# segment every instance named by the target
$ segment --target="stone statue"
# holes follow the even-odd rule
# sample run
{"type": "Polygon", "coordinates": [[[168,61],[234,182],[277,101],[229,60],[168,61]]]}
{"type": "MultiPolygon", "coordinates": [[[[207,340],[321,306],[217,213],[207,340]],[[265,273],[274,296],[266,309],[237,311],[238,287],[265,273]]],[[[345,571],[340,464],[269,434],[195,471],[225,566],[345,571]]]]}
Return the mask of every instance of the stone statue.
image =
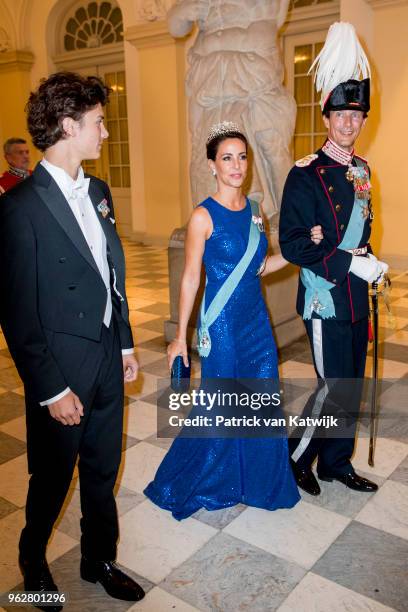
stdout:
{"type": "Polygon", "coordinates": [[[0,53],[8,51],[11,47],[10,40],[7,33],[5,29],[1,28],[0,29],[0,53]]]}
{"type": "Polygon", "coordinates": [[[172,3],[172,0],[143,0],[139,5],[138,15],[142,21],[156,21],[165,18],[166,14],[172,3]]]}
{"type": "Polygon", "coordinates": [[[189,118],[192,141],[191,182],[193,202],[198,203],[215,190],[215,183],[208,170],[205,154],[205,142],[211,125],[226,120],[237,122],[245,132],[250,143],[254,158],[247,191],[251,197],[261,202],[272,230],[276,230],[283,185],[292,163],[289,148],[294,129],[296,107],[294,99],[283,86],[283,67],[277,43],[277,34],[286,17],[289,0],[178,0],[167,15],[170,33],[177,38],[188,34],[196,21],[199,29],[197,38],[189,54],[190,67],[187,78],[187,94],[189,98],[189,118]]]}

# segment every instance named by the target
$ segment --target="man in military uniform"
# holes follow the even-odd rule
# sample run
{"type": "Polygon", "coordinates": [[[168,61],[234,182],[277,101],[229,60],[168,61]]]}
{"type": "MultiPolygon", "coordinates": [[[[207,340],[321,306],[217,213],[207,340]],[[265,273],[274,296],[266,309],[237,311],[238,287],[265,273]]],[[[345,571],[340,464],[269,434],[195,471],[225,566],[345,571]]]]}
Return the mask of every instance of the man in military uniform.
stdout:
{"type": "Polygon", "coordinates": [[[315,368],[319,381],[318,388],[306,404],[303,415],[318,417],[328,413],[340,416],[343,426],[334,437],[312,427],[297,428],[290,440],[291,462],[298,485],[312,495],[318,495],[321,489],[310,467],[316,458],[318,478],[326,481],[339,480],[351,489],[368,492],[377,490],[376,484],[356,474],[350,461],[354,448],[355,422],[359,407],[366,360],[368,336],[368,284],[379,279],[389,267],[374,257],[369,246],[372,217],[370,193],[370,175],[366,160],[354,154],[354,144],[365,122],[369,108],[369,78],[356,79],[361,72],[365,78],[369,72],[368,62],[351,25],[340,23],[330,28],[326,44],[317,60],[317,84],[321,83],[323,120],[328,131],[328,138],[320,150],[296,162],[288,176],[283,195],[280,222],[280,245],[284,258],[301,267],[296,311],[303,317],[312,350],[315,368]],[[355,37],[359,52],[355,68],[348,75],[343,72],[341,82],[333,82],[333,71],[328,75],[322,74],[325,66],[334,64],[327,60],[331,47],[327,45],[329,38],[340,41],[344,33],[355,37]],[[320,245],[310,241],[310,227],[321,224],[324,238],[320,245]]]}
{"type": "Polygon", "coordinates": [[[0,195],[13,187],[28,177],[32,173],[29,169],[30,161],[29,149],[25,140],[21,138],[13,138],[9,138],[3,145],[4,156],[10,168],[0,176],[0,195]]]}

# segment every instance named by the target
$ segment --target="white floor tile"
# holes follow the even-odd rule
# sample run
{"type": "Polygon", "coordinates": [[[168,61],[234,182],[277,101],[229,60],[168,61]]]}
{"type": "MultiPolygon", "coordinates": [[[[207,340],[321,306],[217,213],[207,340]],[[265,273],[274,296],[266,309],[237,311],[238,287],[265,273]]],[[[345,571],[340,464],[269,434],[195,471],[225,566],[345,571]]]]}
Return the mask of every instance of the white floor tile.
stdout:
{"type": "Polygon", "coordinates": [[[170,572],[198,550],[215,534],[217,530],[191,518],[179,522],[172,518],[169,512],[162,510],[147,500],[125,515],[121,521],[121,539],[119,548],[118,561],[130,569],[156,583],[164,579],[170,572]]]}
{"type": "Polygon", "coordinates": [[[387,342],[400,344],[406,346],[408,346],[408,331],[400,330],[396,330],[396,333],[391,336],[387,337],[387,342]]]}
{"type": "MultiPolygon", "coordinates": [[[[162,358],[163,358],[164,354],[163,352],[156,351],[140,348],[137,351],[137,357],[141,368],[162,358]]],[[[144,331],[149,331],[148,329],[144,331]]]]}
{"type": "Polygon", "coordinates": [[[22,508],[25,504],[28,487],[29,477],[27,470],[27,458],[25,454],[0,465],[0,496],[3,497],[17,506],[22,508]]]}
{"type": "Polygon", "coordinates": [[[355,453],[352,459],[352,463],[356,471],[362,470],[368,474],[372,474],[374,481],[376,474],[387,479],[408,454],[408,444],[383,438],[378,438],[376,442],[374,461],[374,467],[368,466],[368,461],[369,437],[361,437],[357,439],[355,453]]]}
{"type": "Polygon", "coordinates": [[[389,329],[396,329],[396,330],[404,328],[408,325],[408,318],[404,317],[395,316],[391,318],[386,315],[386,311],[383,312],[380,316],[379,322],[380,326],[385,327],[389,329]]]}
{"type": "Polygon", "coordinates": [[[140,326],[145,323],[149,321],[151,321],[160,318],[160,315],[135,311],[131,311],[129,315],[129,321],[130,319],[131,326],[140,326]]]}
{"type": "Polygon", "coordinates": [[[126,450],[124,454],[118,479],[120,485],[132,490],[142,493],[149,482],[153,480],[158,467],[163,458],[166,453],[166,450],[145,442],[142,442],[126,450]]]}
{"type": "Polygon", "coordinates": [[[312,573],[308,573],[295,588],[284,602],[277,610],[277,612],[326,612],[330,609],[330,612],[393,612],[393,609],[355,592],[329,580],[312,573]]]}
{"type": "Polygon", "coordinates": [[[155,393],[158,389],[158,381],[161,377],[146,372],[141,369],[138,374],[137,380],[131,383],[125,383],[125,395],[136,399],[155,393]]]}
{"type": "Polygon", "coordinates": [[[133,607],[129,608],[127,612],[165,612],[169,611],[176,612],[196,612],[199,610],[194,607],[174,596],[168,593],[159,587],[154,587],[141,602],[137,602],[133,607]]]}
{"type": "Polygon", "coordinates": [[[157,301],[165,303],[169,303],[169,289],[167,288],[162,288],[164,289],[154,290],[155,298],[157,301]]]}
{"type": "Polygon", "coordinates": [[[307,569],[311,568],[349,523],[350,519],[301,500],[292,510],[279,510],[272,512],[255,508],[248,508],[229,524],[223,531],[235,537],[239,538],[282,558],[295,563],[307,569]]]}
{"type": "Polygon", "coordinates": [[[26,440],[26,420],[24,415],[20,417],[16,418],[6,422],[0,425],[0,430],[16,438],[25,442],[26,440]]]}
{"type": "Polygon", "coordinates": [[[393,287],[392,285],[390,295],[393,298],[401,298],[402,296],[406,296],[408,293],[408,286],[407,288],[397,287],[393,287]]]}
{"type": "Polygon", "coordinates": [[[292,378],[297,379],[312,379],[316,378],[315,371],[313,365],[299,362],[291,360],[289,360],[279,365],[279,372],[280,378],[284,378],[288,379],[292,378]]]}
{"type": "MultiPolygon", "coordinates": [[[[404,363],[387,359],[378,359],[378,374],[379,378],[396,379],[404,377],[408,372],[408,363],[404,363]]],[[[370,378],[372,374],[372,357],[367,357],[365,375],[370,378]]]]}
{"type": "MultiPolygon", "coordinates": [[[[137,326],[132,326],[132,331],[135,344],[136,348],[142,343],[158,337],[163,334],[158,332],[151,330],[141,328],[137,326]]],[[[163,354],[164,356],[164,351],[163,354]]]]}
{"type": "Polygon", "coordinates": [[[136,290],[138,295],[142,298],[149,300],[150,299],[160,302],[164,302],[164,303],[169,301],[169,289],[162,290],[162,289],[158,290],[146,289],[142,286],[135,290],[135,296],[136,294],[136,290]],[[164,294],[164,300],[162,298],[164,294]]]}
{"type": "MultiPolygon", "coordinates": [[[[399,299],[394,302],[393,302],[392,306],[408,308],[408,298],[406,297],[400,297],[399,299]]],[[[408,286],[407,289],[402,291],[405,291],[405,296],[408,292],[408,286]]],[[[396,294],[395,297],[397,297],[396,294]]]]}
{"type": "Polygon", "coordinates": [[[143,309],[155,304],[155,301],[149,300],[144,299],[139,297],[134,297],[132,298],[128,298],[129,311],[130,310],[134,310],[143,309]]]}
{"type": "Polygon", "coordinates": [[[139,400],[130,404],[125,408],[124,425],[124,432],[131,436],[142,440],[156,433],[157,433],[157,407],[139,400]]]}
{"type": "Polygon", "coordinates": [[[12,367],[14,364],[13,360],[10,358],[0,355],[0,369],[12,367]]]}
{"type": "MultiPolygon", "coordinates": [[[[134,287],[142,287],[149,282],[149,280],[145,278],[137,278],[133,276],[131,278],[127,278],[126,281],[126,294],[129,299],[130,295],[129,291],[134,287]]],[[[129,274],[130,269],[128,265],[127,268],[127,273],[129,274]]]]}
{"type": "MultiPolygon", "coordinates": [[[[0,520],[0,539],[1,561],[0,584],[0,591],[6,591],[16,586],[22,579],[18,564],[18,543],[21,531],[25,523],[25,516],[23,510],[19,510],[0,520]]],[[[47,559],[50,563],[78,544],[75,540],[55,529],[47,550],[47,559]]]]}
{"type": "Polygon", "coordinates": [[[379,490],[368,502],[354,519],[373,527],[387,532],[396,536],[408,539],[408,487],[398,482],[390,481],[386,481],[379,490]]]}

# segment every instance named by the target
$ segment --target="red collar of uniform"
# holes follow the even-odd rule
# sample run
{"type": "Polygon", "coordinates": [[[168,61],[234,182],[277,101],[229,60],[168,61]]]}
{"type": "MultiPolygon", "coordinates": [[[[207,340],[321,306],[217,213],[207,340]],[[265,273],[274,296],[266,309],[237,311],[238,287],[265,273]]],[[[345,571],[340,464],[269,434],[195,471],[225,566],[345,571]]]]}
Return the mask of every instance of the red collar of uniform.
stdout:
{"type": "Polygon", "coordinates": [[[329,157],[334,160],[343,165],[347,166],[351,165],[352,160],[354,155],[354,148],[350,153],[346,151],[340,147],[330,139],[328,138],[322,147],[323,152],[329,157]]]}

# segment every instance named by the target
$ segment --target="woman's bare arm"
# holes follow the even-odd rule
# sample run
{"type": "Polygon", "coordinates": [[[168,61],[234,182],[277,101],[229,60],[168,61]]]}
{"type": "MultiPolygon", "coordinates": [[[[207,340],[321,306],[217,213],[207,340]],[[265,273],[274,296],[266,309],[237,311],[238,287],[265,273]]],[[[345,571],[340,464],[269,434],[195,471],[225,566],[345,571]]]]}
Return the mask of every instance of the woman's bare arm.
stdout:
{"type": "Polygon", "coordinates": [[[202,261],[206,239],[212,234],[212,222],[208,212],[204,208],[200,207],[195,209],[188,224],[185,245],[185,264],[181,282],[179,304],[179,322],[176,334],[176,338],[169,344],[167,351],[168,360],[170,370],[174,360],[177,355],[182,355],[186,366],[188,366],[186,338],[188,324],[200,282],[202,261]]]}

